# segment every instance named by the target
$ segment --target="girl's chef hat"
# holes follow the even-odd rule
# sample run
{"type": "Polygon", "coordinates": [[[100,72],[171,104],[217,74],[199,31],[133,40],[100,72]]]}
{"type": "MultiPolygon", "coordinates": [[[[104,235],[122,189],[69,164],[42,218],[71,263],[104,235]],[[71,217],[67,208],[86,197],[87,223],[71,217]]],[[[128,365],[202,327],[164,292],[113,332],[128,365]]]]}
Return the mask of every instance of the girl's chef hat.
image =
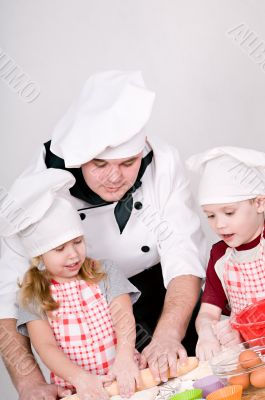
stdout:
{"type": "Polygon", "coordinates": [[[42,254],[76,237],[83,235],[83,231],[80,218],[76,210],[70,202],[69,189],[75,184],[75,179],[70,172],[53,168],[18,178],[13,185],[8,193],[2,193],[0,203],[0,235],[6,237],[17,234],[30,257],[34,257],[42,254]]]}
{"type": "Polygon", "coordinates": [[[55,127],[52,136],[51,151],[64,160],[67,168],[78,167],[94,158],[113,159],[129,157],[139,153],[144,149],[146,135],[143,129],[149,119],[155,97],[154,93],[146,89],[141,72],[137,71],[109,71],[96,74],[88,79],[80,95],[55,127]]]}
{"type": "Polygon", "coordinates": [[[234,202],[255,198],[256,196],[265,194],[265,153],[250,149],[235,147],[217,147],[204,152],[190,157],[186,162],[188,169],[201,173],[201,178],[199,186],[199,192],[198,196],[200,205],[207,204],[218,204],[234,202]]]}

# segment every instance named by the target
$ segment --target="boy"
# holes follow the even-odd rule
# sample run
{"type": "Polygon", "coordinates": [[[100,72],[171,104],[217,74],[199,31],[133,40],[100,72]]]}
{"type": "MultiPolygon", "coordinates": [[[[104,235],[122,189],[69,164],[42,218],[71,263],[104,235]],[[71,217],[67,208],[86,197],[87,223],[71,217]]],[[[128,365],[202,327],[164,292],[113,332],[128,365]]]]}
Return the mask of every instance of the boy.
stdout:
{"type": "Polygon", "coordinates": [[[192,157],[187,162],[189,169],[202,172],[199,190],[199,202],[208,219],[211,228],[222,240],[213,245],[207,270],[205,288],[202,298],[202,304],[196,322],[196,327],[199,337],[196,349],[197,356],[202,360],[209,359],[219,351],[220,345],[229,345],[240,340],[239,334],[231,329],[229,320],[220,321],[221,313],[233,316],[249,305],[265,297],[264,213],[265,207],[265,153],[243,148],[229,147],[220,147],[192,157]]]}

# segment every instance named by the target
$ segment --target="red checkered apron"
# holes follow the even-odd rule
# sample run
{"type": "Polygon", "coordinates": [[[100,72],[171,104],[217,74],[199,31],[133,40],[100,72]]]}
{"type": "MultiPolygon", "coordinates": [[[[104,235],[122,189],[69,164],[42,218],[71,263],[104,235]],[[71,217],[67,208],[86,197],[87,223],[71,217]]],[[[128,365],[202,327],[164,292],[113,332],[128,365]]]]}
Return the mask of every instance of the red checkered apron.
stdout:
{"type": "Polygon", "coordinates": [[[235,259],[235,250],[231,248],[224,267],[224,281],[229,302],[231,309],[231,315],[237,314],[247,306],[265,297],[265,263],[264,242],[263,233],[262,233],[255,260],[250,262],[237,262],[235,259]]]}
{"type": "MultiPolygon", "coordinates": [[[[52,283],[50,287],[52,296],[59,304],[59,308],[48,315],[48,319],[59,347],[74,363],[79,365],[90,373],[100,375],[108,373],[109,367],[113,364],[115,357],[116,339],[109,307],[97,284],[89,284],[83,280],[76,280],[71,282],[59,283],[52,283]]],[[[51,382],[55,383],[63,387],[72,388],[71,384],[58,377],[51,373],[51,382]]]]}

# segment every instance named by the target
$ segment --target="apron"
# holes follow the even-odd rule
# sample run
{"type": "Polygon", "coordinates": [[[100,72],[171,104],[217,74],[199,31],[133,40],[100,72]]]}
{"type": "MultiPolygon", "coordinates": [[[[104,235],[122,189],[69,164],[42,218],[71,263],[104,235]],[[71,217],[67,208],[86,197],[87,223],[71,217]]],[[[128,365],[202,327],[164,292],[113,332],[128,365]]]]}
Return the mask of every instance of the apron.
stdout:
{"type": "Polygon", "coordinates": [[[256,258],[252,261],[246,262],[236,262],[235,249],[230,249],[224,268],[224,281],[229,302],[231,309],[231,316],[237,314],[249,305],[258,301],[265,297],[265,256],[264,247],[265,243],[262,231],[260,242],[258,246],[256,258]]]}
{"type": "MultiPolygon", "coordinates": [[[[113,364],[115,357],[115,350],[117,342],[110,311],[106,299],[102,294],[97,284],[89,284],[83,280],[69,281],[71,282],[58,283],[53,281],[50,287],[51,294],[54,300],[59,302],[59,309],[48,313],[48,319],[56,340],[59,347],[73,362],[92,374],[103,375],[108,373],[109,367],[113,364]]],[[[51,382],[67,388],[73,388],[71,384],[56,376],[51,371],[51,382]]]]}

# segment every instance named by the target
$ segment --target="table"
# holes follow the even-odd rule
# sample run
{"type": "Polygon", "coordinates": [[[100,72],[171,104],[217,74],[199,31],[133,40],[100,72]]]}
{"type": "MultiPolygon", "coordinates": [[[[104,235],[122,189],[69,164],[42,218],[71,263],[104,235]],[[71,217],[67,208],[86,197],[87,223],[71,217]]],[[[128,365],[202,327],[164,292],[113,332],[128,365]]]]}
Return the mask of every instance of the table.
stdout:
{"type": "Polygon", "coordinates": [[[256,389],[252,388],[247,391],[247,394],[243,394],[242,399],[243,400],[264,400],[265,398],[265,389],[256,389]]]}

